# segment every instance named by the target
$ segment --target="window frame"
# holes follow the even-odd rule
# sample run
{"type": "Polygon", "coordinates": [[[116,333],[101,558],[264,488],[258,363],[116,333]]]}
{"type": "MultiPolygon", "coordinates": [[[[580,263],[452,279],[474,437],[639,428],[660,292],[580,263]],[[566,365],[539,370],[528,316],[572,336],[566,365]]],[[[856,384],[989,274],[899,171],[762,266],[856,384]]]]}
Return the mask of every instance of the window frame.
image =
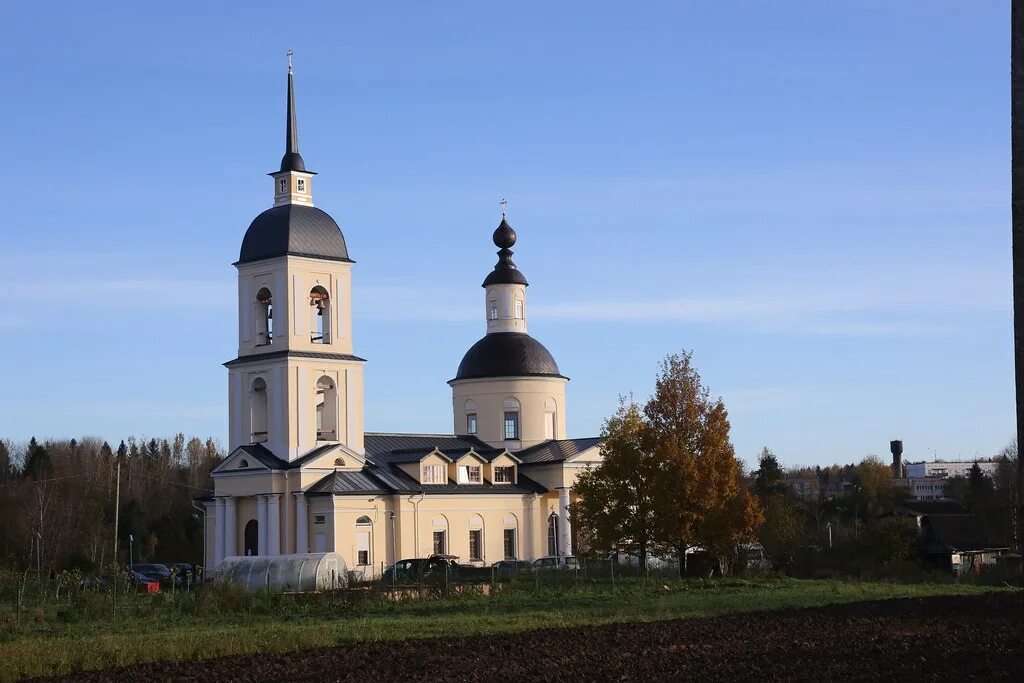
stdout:
{"type": "Polygon", "coordinates": [[[509,441],[519,440],[521,432],[520,425],[520,414],[519,410],[511,410],[505,409],[503,417],[503,432],[504,440],[509,441]]]}
{"type": "Polygon", "coordinates": [[[476,561],[483,561],[483,529],[470,529],[468,541],[469,559],[471,562],[476,561]]]}
{"type": "Polygon", "coordinates": [[[503,552],[505,560],[517,560],[517,537],[515,528],[505,528],[503,531],[503,552]],[[509,552],[510,542],[511,540],[511,555],[509,552]]]}
{"type": "Polygon", "coordinates": [[[435,529],[432,533],[432,548],[435,555],[442,555],[447,554],[447,534],[446,530],[440,529],[435,529]],[[440,549],[439,551],[438,540],[440,538],[440,549]]]}
{"type": "Polygon", "coordinates": [[[437,464],[423,464],[421,467],[421,484],[440,484],[442,485],[447,483],[447,476],[445,472],[445,466],[437,464]]]}
{"type": "Polygon", "coordinates": [[[515,465],[498,465],[493,467],[493,484],[515,484],[515,465]],[[502,476],[498,473],[507,473],[507,479],[502,476]]]}
{"type": "Polygon", "coordinates": [[[523,299],[516,299],[514,304],[515,310],[515,314],[514,316],[516,320],[521,320],[525,319],[525,305],[523,299]]]}
{"type": "Polygon", "coordinates": [[[476,412],[472,413],[467,413],[467,434],[474,435],[478,433],[478,416],[476,412]]]}

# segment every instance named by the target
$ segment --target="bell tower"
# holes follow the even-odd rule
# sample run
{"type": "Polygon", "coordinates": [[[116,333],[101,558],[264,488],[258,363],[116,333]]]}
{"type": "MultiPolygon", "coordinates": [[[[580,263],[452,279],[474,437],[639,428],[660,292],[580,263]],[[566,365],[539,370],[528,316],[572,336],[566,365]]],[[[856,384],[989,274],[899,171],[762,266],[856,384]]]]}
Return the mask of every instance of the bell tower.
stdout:
{"type": "Polygon", "coordinates": [[[278,170],[269,174],[274,182],[274,204],[252,221],[244,237],[236,267],[238,271],[238,357],[225,364],[229,371],[229,451],[247,444],[260,444],[282,460],[293,461],[321,444],[338,443],[363,453],[363,359],[353,355],[351,303],[351,260],[344,235],[332,217],[313,205],[312,171],[307,170],[299,149],[291,51],[288,58],[285,152],[278,170]]]}

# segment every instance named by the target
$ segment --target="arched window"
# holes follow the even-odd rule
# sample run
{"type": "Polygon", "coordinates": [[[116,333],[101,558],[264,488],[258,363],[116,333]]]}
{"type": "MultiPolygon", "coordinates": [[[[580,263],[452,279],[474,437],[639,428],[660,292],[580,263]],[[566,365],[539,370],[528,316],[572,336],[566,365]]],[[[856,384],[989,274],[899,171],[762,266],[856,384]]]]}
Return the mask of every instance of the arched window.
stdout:
{"type": "Polygon", "coordinates": [[[249,463],[247,459],[242,459],[237,467],[242,468],[247,468],[249,467],[249,463]]]}
{"type": "Polygon", "coordinates": [[[263,286],[257,293],[257,326],[256,345],[268,345],[273,343],[273,305],[272,296],[270,290],[263,286]]]}
{"type": "Polygon", "coordinates": [[[316,387],[316,440],[321,441],[337,441],[338,402],[336,385],[332,379],[323,375],[317,382],[316,387]]]}
{"type": "Polygon", "coordinates": [[[559,520],[558,517],[553,511],[548,519],[548,531],[547,535],[548,555],[553,556],[558,555],[559,520]]]}
{"type": "Polygon", "coordinates": [[[368,566],[372,564],[372,520],[367,516],[361,516],[356,521],[356,564],[360,566],[368,566]]]}
{"type": "Polygon", "coordinates": [[[544,419],[545,439],[557,439],[557,404],[554,398],[548,398],[545,402],[545,415],[544,419]]]}
{"type": "Polygon", "coordinates": [[[335,459],[334,464],[335,467],[344,467],[345,463],[343,459],[339,457],[335,459]]]}
{"type": "Polygon", "coordinates": [[[464,407],[466,418],[466,433],[472,435],[478,434],[478,425],[477,410],[475,401],[467,400],[464,407]]]}
{"type": "Polygon", "coordinates": [[[259,554],[258,541],[258,520],[252,519],[246,523],[244,530],[244,555],[249,556],[254,556],[259,554]]]}
{"type": "Polygon", "coordinates": [[[250,414],[251,443],[262,443],[268,441],[268,388],[265,378],[257,377],[252,383],[249,396],[250,414]]]}
{"type": "Polygon", "coordinates": [[[313,287],[309,294],[310,304],[310,334],[311,342],[319,344],[330,344],[331,316],[331,308],[329,294],[324,287],[318,285],[313,287]]]}
{"type": "Polygon", "coordinates": [[[518,519],[513,515],[507,515],[503,521],[503,547],[504,559],[511,560],[517,559],[517,550],[518,542],[517,535],[518,519]]]}
{"type": "Polygon", "coordinates": [[[503,432],[505,440],[520,440],[520,404],[518,400],[514,398],[508,398],[504,400],[503,409],[503,432]]]}
{"type": "Polygon", "coordinates": [[[469,520],[469,560],[479,562],[484,560],[484,528],[483,518],[478,514],[472,514],[469,520]]]}

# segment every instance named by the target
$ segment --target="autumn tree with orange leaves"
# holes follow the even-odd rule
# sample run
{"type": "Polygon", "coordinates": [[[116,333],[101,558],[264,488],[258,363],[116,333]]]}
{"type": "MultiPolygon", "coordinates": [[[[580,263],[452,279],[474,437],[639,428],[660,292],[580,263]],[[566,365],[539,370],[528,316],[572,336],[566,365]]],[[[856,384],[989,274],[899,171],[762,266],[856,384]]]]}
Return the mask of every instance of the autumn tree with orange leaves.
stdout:
{"type": "Polygon", "coordinates": [[[572,509],[573,521],[595,550],[623,548],[638,555],[643,568],[649,552],[672,553],[680,559],[680,571],[685,571],[685,551],[698,545],[719,558],[725,567],[739,543],[754,539],[754,531],[763,519],[758,504],[741,483],[742,469],[729,438],[730,425],[723,401],[712,398],[691,363],[691,352],[670,355],[662,362],[653,395],[641,409],[635,402],[623,402],[617,413],[604,424],[602,449],[603,463],[578,477],[575,489],[578,498],[572,509]]]}

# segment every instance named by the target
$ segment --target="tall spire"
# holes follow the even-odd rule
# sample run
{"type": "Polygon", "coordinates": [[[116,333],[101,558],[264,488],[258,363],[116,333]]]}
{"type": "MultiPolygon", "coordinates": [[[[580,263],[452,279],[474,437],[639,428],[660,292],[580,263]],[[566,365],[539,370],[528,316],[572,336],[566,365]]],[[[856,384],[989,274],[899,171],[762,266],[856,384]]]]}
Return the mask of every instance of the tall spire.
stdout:
{"type": "Polygon", "coordinates": [[[280,171],[305,171],[304,162],[299,152],[297,122],[295,107],[294,89],[292,59],[293,53],[290,49],[287,54],[288,60],[287,93],[286,147],[281,163],[280,171]]]}

